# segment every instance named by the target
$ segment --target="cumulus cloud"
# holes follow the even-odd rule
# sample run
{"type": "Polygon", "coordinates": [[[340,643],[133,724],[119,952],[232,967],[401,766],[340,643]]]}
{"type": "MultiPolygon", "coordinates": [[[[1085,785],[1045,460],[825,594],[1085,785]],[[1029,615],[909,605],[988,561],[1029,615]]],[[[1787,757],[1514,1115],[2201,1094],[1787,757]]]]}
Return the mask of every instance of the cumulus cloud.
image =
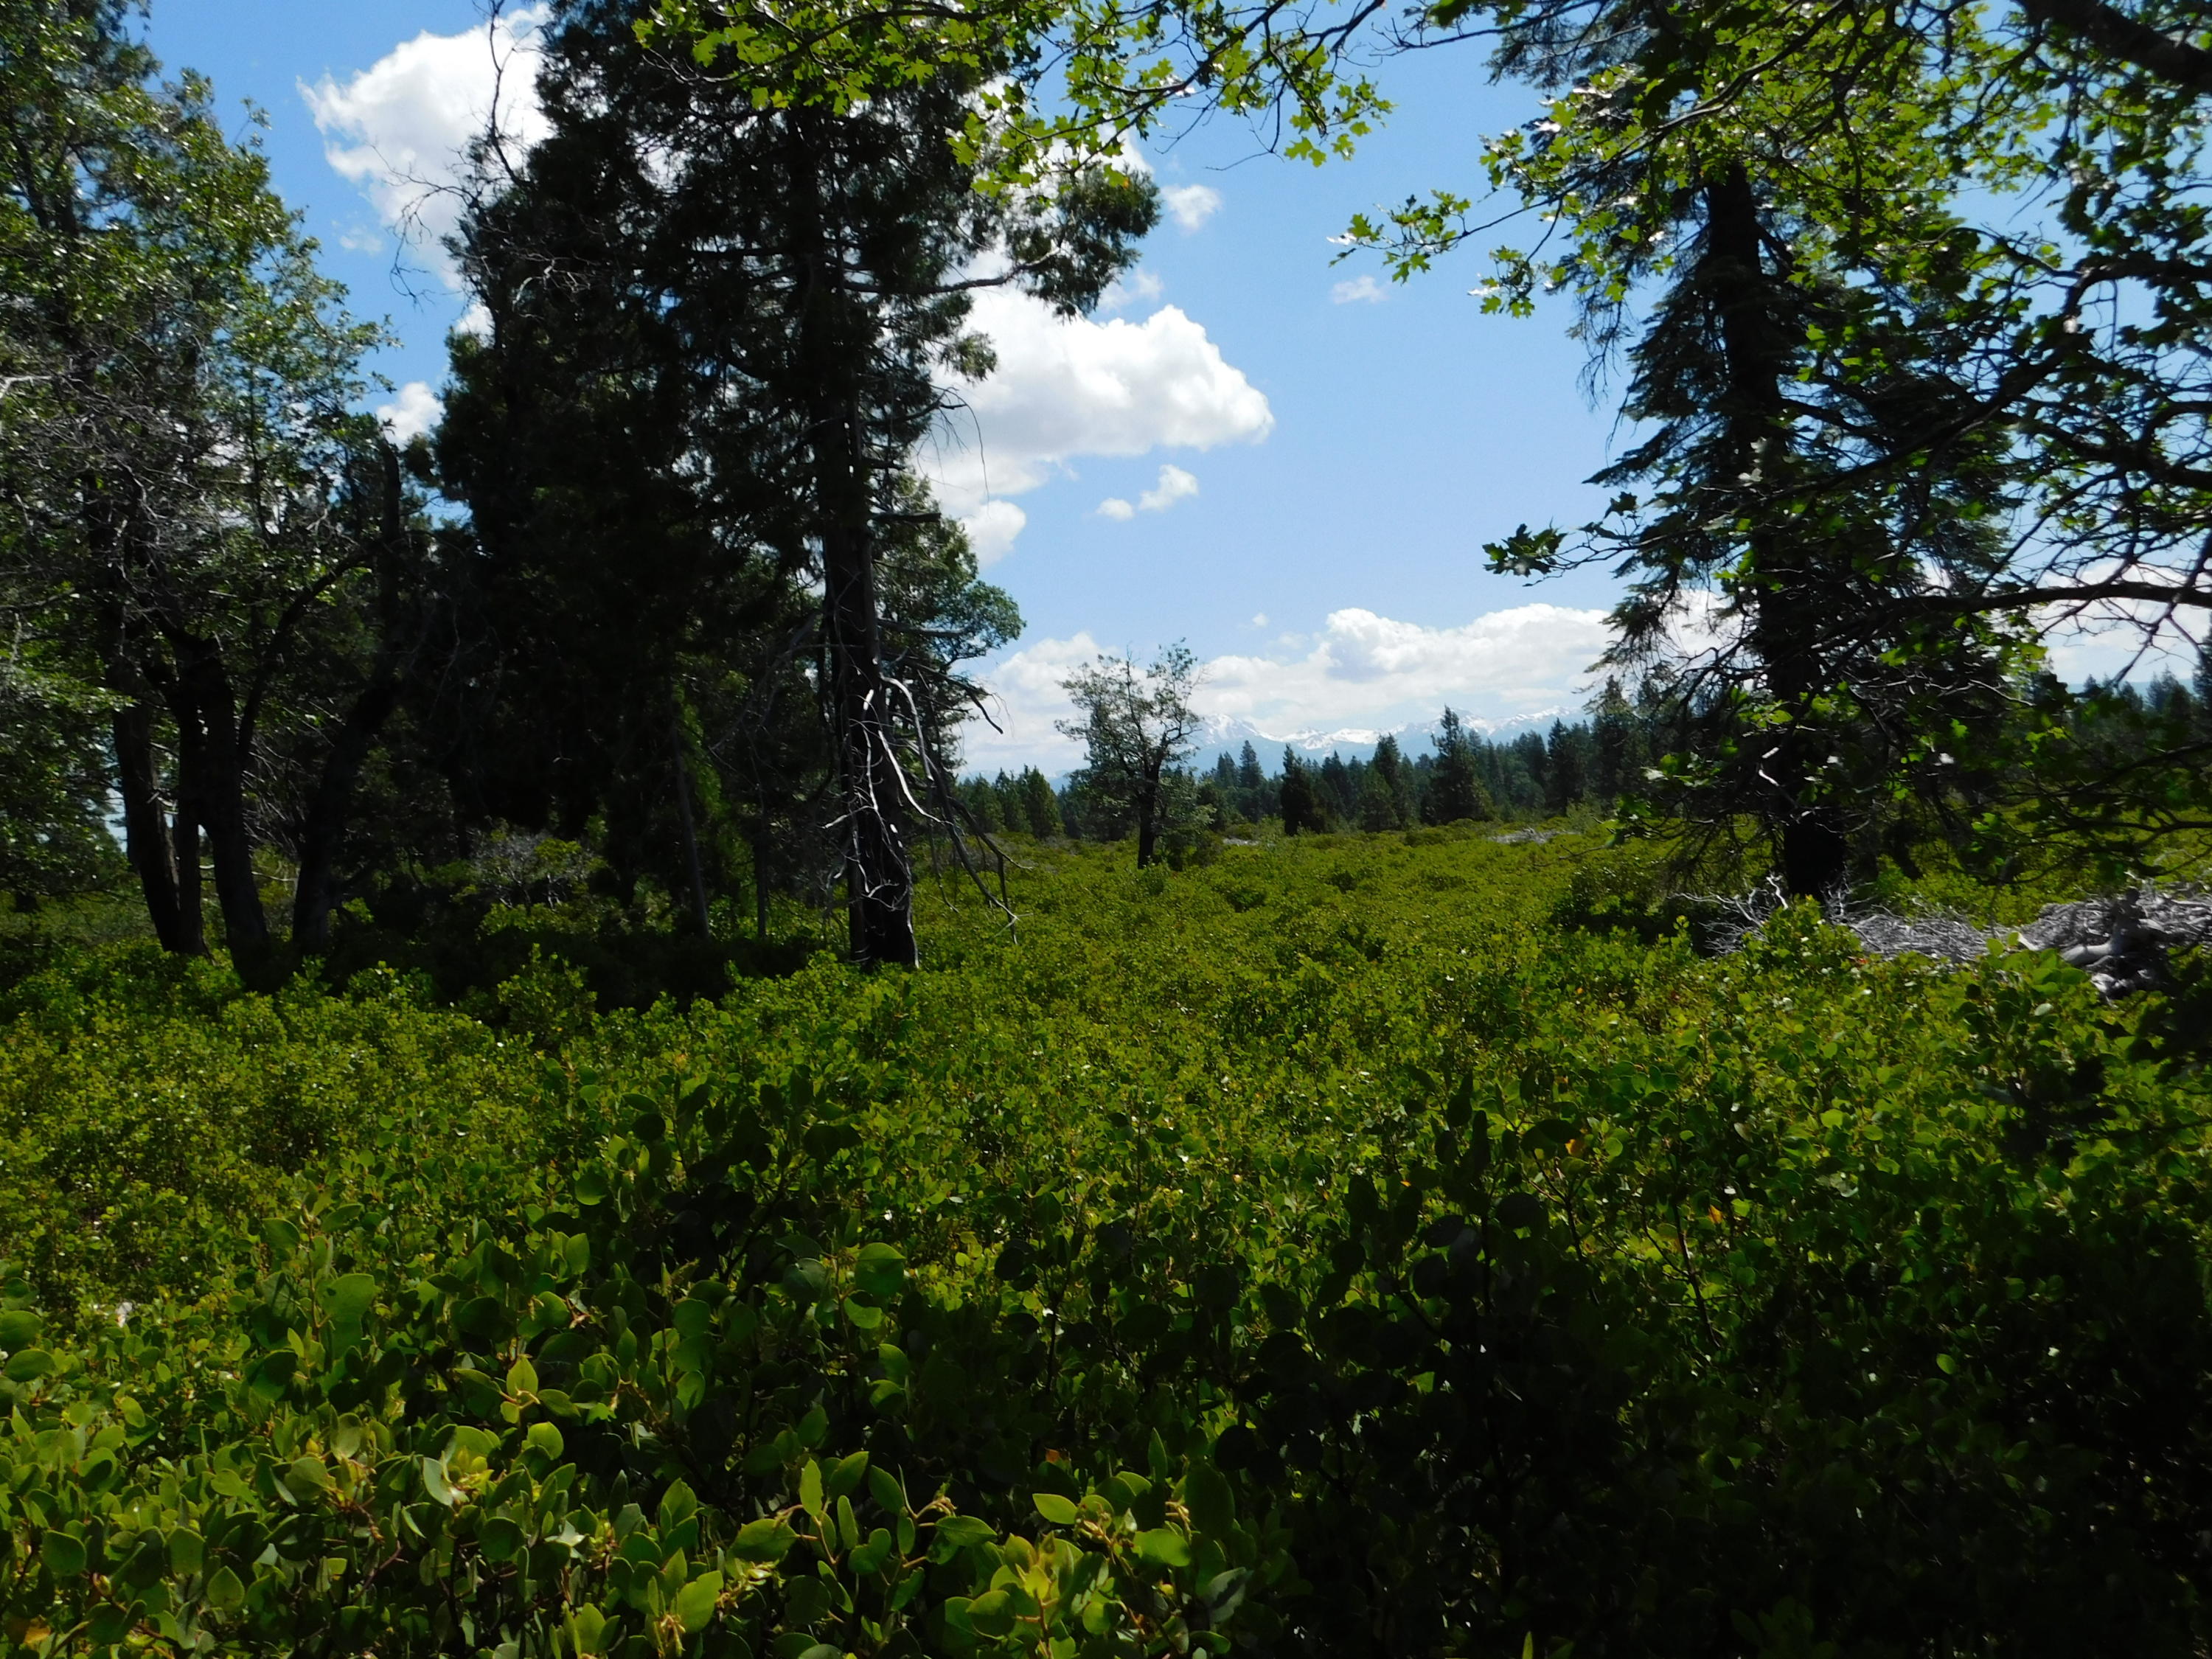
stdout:
{"type": "Polygon", "coordinates": [[[341,83],[329,76],[300,90],[325,140],[325,155],[335,170],[362,189],[384,223],[422,247],[449,283],[456,279],[439,243],[459,222],[459,202],[457,191],[466,149],[496,120],[500,131],[524,146],[543,136],[547,125],[535,99],[536,35],[546,15],[544,8],[522,8],[458,34],[439,35],[425,31],[341,83]]]}
{"type": "Polygon", "coordinates": [[[1001,500],[987,501],[974,513],[960,520],[979,568],[988,568],[1006,556],[1028,520],[1025,512],[1015,503],[1001,500]]]}
{"type": "Polygon", "coordinates": [[[425,381],[410,381],[399,387],[393,401],[378,406],[376,415],[394,443],[403,445],[434,428],[443,417],[443,403],[425,381]]]}
{"type": "Polygon", "coordinates": [[[1199,494],[1199,484],[1195,477],[1182,468],[1169,464],[1160,468],[1156,487],[1139,496],[1139,505],[1141,510],[1156,512],[1166,510],[1176,501],[1199,494]]]}
{"type": "Polygon", "coordinates": [[[991,339],[999,362],[995,372],[980,381],[963,381],[951,388],[961,405],[921,459],[948,510],[966,519],[992,498],[1018,495],[1061,474],[1075,457],[1133,457],[1157,448],[1209,449],[1218,444],[1260,442],[1272,429],[1274,418],[1266,397],[1224,359],[1203,327],[1175,306],[1162,307],[1143,320],[1060,318],[1041,301],[1012,291],[986,290],[975,304],[970,325],[991,339]]]}
{"type": "Polygon", "coordinates": [[[1218,191],[1207,185],[1196,184],[1164,185],[1159,194],[1169,214],[1185,233],[1193,232],[1203,226],[1222,206],[1222,197],[1218,191]]]}
{"type": "Polygon", "coordinates": [[[1170,464],[1161,466],[1155,489],[1143,492],[1133,506],[1125,499],[1113,498],[1102,501],[1097,510],[1100,515],[1121,521],[1127,521],[1138,512],[1164,512],[1176,501],[1199,494],[1199,483],[1194,474],[1170,464]]]}
{"type": "Polygon", "coordinates": [[[1332,287],[1331,295],[1333,303],[1340,305],[1351,303],[1381,303],[1388,298],[1388,291],[1372,274],[1364,273],[1355,278],[1339,282],[1332,287]]]}
{"type": "Polygon", "coordinates": [[[1123,272],[1110,283],[1100,301],[1098,311],[1108,315],[1158,299],[1164,290],[1164,282],[1152,272],[1139,268],[1123,272]]]}
{"type": "Polygon", "coordinates": [[[1055,731],[1054,720],[1072,717],[1073,709],[1061,688],[1061,682],[1101,654],[1103,648],[1086,630],[1065,640],[1045,640],[1012,653],[988,670],[987,705],[991,720],[972,715],[962,732],[963,768],[988,773],[1034,764],[1053,775],[1081,764],[1081,745],[1055,731]]]}
{"type": "MultiPolygon", "coordinates": [[[[1536,603],[1491,612],[1455,627],[1434,627],[1388,618],[1362,608],[1332,612],[1316,635],[1279,641],[1274,654],[1227,653],[1206,662],[1196,708],[1218,721],[1239,720],[1279,738],[1315,731],[1389,730],[1436,715],[1446,703],[1480,720],[1506,720],[1577,705],[1588,697],[1590,665],[1608,643],[1604,611],[1536,603]]],[[[1075,745],[1054,733],[1053,721],[1071,713],[1059,682],[1100,649],[1089,633],[1027,645],[985,671],[1000,733],[972,722],[964,733],[970,765],[1035,764],[1058,770],[1077,763],[1075,745]]]]}

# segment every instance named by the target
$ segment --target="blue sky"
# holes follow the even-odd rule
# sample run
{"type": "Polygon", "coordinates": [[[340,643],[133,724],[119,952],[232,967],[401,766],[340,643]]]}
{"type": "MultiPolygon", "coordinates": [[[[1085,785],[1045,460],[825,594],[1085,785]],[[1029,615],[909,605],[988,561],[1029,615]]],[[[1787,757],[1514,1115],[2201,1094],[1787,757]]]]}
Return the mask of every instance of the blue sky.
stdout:
{"type": "MultiPolygon", "coordinates": [[[[1467,291],[1484,275],[1479,254],[1395,286],[1370,262],[1333,263],[1330,239],[1355,212],[1437,186],[1476,187],[1480,141],[1528,113],[1526,94],[1489,86],[1470,50],[1426,54],[1389,69],[1399,113],[1350,161],[1318,168],[1264,154],[1249,131],[1217,122],[1149,158],[1172,210],[1113,305],[1094,319],[1063,325],[1010,296],[986,299],[976,319],[997,340],[1000,372],[975,388],[933,459],[946,507],[969,521],[989,572],[1021,605],[1028,631],[986,670],[1005,732],[972,732],[971,764],[1068,763],[1071,750],[1052,730],[1060,677],[1099,648],[1144,653],[1180,637],[1209,665],[1200,707],[1269,732],[1396,728],[1432,717],[1444,702],[1492,722],[1581,703],[1613,588],[1596,573],[1534,586],[1486,574],[1480,547],[1523,522],[1579,521],[1599,504],[1584,481],[1620,441],[1608,404],[1586,401],[1564,306],[1522,321],[1485,314],[1467,291]]],[[[495,56],[527,35],[512,24],[490,36],[474,0],[392,0],[352,7],[258,0],[153,0],[150,41],[167,65],[208,73],[225,108],[258,106],[276,186],[304,217],[362,315],[386,315],[398,341],[375,364],[397,389],[373,398],[404,427],[434,417],[446,332],[465,309],[431,248],[407,249],[398,228],[416,179],[437,174],[489,104],[495,56]]],[[[503,96],[526,97],[527,52],[510,58],[503,96]]]]}

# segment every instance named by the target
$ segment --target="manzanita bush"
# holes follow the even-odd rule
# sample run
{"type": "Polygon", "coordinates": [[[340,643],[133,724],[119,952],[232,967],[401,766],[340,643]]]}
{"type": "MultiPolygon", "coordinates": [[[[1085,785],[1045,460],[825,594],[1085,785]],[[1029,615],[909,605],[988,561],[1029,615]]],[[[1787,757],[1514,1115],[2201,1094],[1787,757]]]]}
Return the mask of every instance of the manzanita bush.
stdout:
{"type": "MultiPolygon", "coordinates": [[[[826,962],[707,1006],[562,1022],[558,1040],[468,1032],[383,981],[273,1005],[232,993],[219,1018],[295,1075],[402,1080],[390,1109],[337,1115],[289,1153],[192,1148],[154,1182],[82,1179],[68,1096],[13,1094],[0,1178],[157,1237],[166,1215],[193,1241],[199,1293],[169,1265],[31,1241],[0,1313],[0,1595],[8,1642],[35,1654],[1158,1655],[2200,1654],[2212,1638],[2212,1200],[2197,969],[2179,963],[2172,993],[2111,1006],[2055,957],[2016,952],[1962,971],[1863,961],[1850,936],[1790,911],[1739,956],[1708,960],[1630,902],[1591,903],[1614,854],[1414,838],[1255,850],[1147,888],[1091,859],[1030,875],[1018,942],[963,917],[939,968],[866,979],[826,962]]],[[[102,1054],[212,1122],[190,1082],[129,1047],[174,1000],[76,967],[82,1000],[24,998],[14,1075],[95,1079],[102,1054]]],[[[88,1079],[80,1112],[121,1109],[88,1079]]]]}

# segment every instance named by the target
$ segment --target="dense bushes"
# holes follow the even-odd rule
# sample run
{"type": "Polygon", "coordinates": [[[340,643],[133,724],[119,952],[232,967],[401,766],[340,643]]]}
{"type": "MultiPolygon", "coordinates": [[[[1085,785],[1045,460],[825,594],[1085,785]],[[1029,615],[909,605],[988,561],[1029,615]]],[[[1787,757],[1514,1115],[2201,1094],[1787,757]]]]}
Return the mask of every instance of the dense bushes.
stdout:
{"type": "Polygon", "coordinates": [[[2054,958],[2020,956],[1957,975],[1856,959],[1850,939],[1791,912],[1744,955],[1711,962],[1592,897],[1635,889],[1571,838],[1537,848],[1428,836],[1230,850],[1215,866],[1141,881],[1097,854],[1028,874],[1017,939],[962,910],[927,972],[863,979],[825,959],[707,1003],[589,1017],[555,973],[512,988],[503,1036],[382,984],[270,1000],[132,960],[27,981],[9,1045],[11,1213],[42,1213],[86,1177],[70,1137],[105,1133],[134,1249],[63,1249],[58,1226],[4,1245],[19,1268],[0,1327],[13,1413],[0,1444],[0,1577],[11,1641],[58,1653],[124,1644],[250,1652],[1254,1653],[1911,1654],[2201,1651],[2212,1463],[2204,1106],[2195,1026],[2159,997],[2110,1007],[2054,958]],[[189,1157],[133,1127],[136,1109],[194,1125],[189,1157]],[[124,1325],[81,1314],[121,1298],[148,1303],[124,1325]]]}

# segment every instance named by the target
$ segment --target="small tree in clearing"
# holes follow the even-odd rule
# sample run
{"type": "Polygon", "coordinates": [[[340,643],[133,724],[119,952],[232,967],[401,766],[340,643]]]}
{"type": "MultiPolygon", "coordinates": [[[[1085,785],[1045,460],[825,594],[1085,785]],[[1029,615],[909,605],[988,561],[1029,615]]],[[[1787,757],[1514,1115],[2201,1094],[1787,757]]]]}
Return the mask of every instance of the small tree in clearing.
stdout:
{"type": "Polygon", "coordinates": [[[1103,806],[1133,823],[1138,836],[1138,866],[1147,866],[1180,802],[1193,792],[1174,789],[1173,770],[1189,755],[1200,721],[1189,701],[1200,678],[1195,660],[1187,646],[1180,642],[1164,648],[1157,660],[1142,671],[1127,657],[1104,656],[1061,682],[1081,718],[1055,722],[1059,732],[1085,742],[1088,764],[1079,777],[1103,806]]]}

